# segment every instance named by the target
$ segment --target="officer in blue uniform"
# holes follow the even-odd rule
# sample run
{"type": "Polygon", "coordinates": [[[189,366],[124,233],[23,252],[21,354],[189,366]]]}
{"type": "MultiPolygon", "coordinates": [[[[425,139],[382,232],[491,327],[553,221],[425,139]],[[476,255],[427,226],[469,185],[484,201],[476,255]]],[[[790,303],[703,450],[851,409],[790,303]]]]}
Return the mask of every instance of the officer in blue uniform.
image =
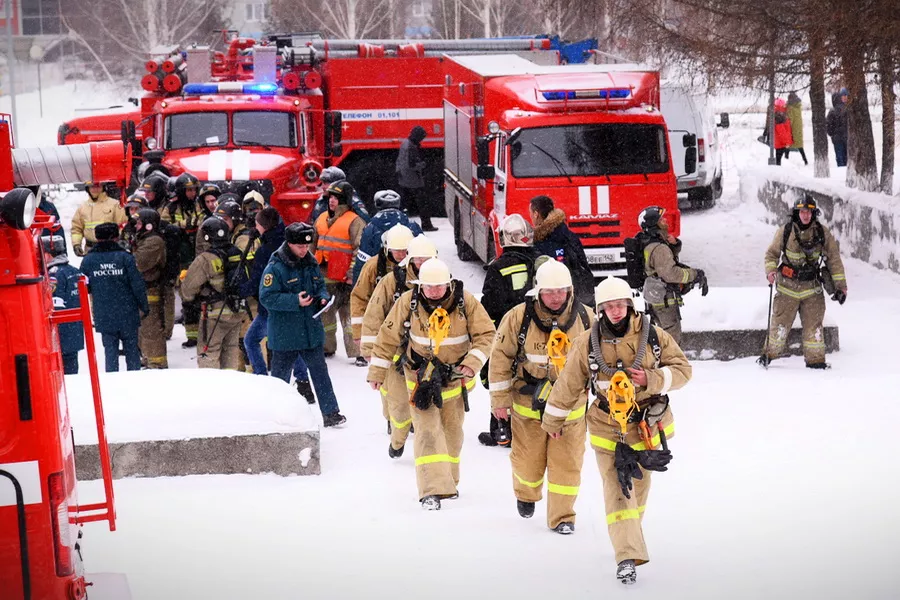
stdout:
{"type": "MultiPolygon", "coordinates": [[[[80,270],[69,264],[65,244],[65,239],[59,235],[46,235],[41,237],[41,244],[53,294],[54,310],[80,308],[80,301],[78,293],[78,281],[82,274],[80,270]]],[[[60,323],[58,330],[65,374],[77,374],[79,369],[78,352],[84,348],[83,326],[80,322],[60,323]]]]}

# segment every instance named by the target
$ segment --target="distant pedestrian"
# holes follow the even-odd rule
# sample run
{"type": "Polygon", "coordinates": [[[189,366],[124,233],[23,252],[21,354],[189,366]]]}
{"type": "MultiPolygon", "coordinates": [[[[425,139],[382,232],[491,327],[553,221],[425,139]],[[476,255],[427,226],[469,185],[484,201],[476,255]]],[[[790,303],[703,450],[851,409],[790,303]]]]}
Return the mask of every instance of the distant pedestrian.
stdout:
{"type": "Polygon", "coordinates": [[[430,202],[427,198],[425,184],[424,172],[426,165],[420,145],[427,135],[425,129],[417,124],[411,131],[407,139],[402,142],[395,166],[397,176],[405,209],[412,211],[417,211],[421,221],[422,230],[426,232],[437,231],[431,221],[432,211],[430,202]]]}
{"type": "Polygon", "coordinates": [[[776,165],[781,165],[782,158],[788,153],[790,148],[793,143],[791,122],[787,115],[787,105],[784,99],[779,98],[774,101],[774,144],[776,155],[776,165]]]}
{"type": "Polygon", "coordinates": [[[100,223],[92,230],[97,243],[87,253],[81,263],[81,270],[87,277],[92,301],[94,328],[101,333],[105,354],[105,372],[117,372],[119,368],[119,345],[121,341],[125,354],[127,370],[140,370],[141,364],[138,343],[138,332],[142,316],[147,316],[150,310],[144,281],[133,257],[118,244],[119,228],[115,223],[100,223]]]}
{"type": "MultiPolygon", "coordinates": [[[[66,252],[65,238],[59,235],[46,235],[41,237],[41,245],[50,280],[53,297],[54,310],[61,310],[81,307],[78,291],[78,283],[81,273],[78,269],[69,264],[66,252]]],[[[77,374],[79,369],[78,358],[78,352],[84,348],[83,326],[81,322],[61,323],[58,329],[64,370],[64,374],[77,374]]]]}
{"type": "Polygon", "coordinates": [[[827,134],[831,137],[836,159],[836,163],[838,167],[843,167],[847,165],[848,121],[846,109],[846,105],[848,100],[848,89],[842,88],[839,92],[832,94],[833,109],[827,114],[826,123],[826,128],[827,134]]]}
{"type": "Polygon", "coordinates": [[[798,151],[806,166],[808,163],[804,148],[802,112],[802,103],[800,98],[795,92],[791,92],[788,97],[786,114],[791,124],[792,139],[792,143],[785,154],[785,158],[788,158],[791,151],[798,151]]]}

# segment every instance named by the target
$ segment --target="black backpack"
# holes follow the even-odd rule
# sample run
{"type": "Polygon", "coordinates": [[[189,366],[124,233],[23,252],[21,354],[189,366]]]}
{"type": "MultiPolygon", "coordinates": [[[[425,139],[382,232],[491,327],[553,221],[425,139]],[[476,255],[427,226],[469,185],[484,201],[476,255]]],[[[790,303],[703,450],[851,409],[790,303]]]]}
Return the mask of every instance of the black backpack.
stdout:
{"type": "Polygon", "coordinates": [[[249,281],[249,274],[245,264],[241,266],[242,253],[235,245],[209,249],[206,251],[215,255],[222,261],[224,272],[224,286],[222,294],[211,291],[207,298],[212,301],[224,300],[231,311],[237,313],[243,310],[245,304],[241,291],[242,286],[249,281]]]}
{"type": "Polygon", "coordinates": [[[162,280],[167,285],[173,285],[175,281],[179,276],[181,269],[181,261],[180,257],[181,251],[182,234],[180,228],[164,221],[160,221],[159,226],[159,233],[165,242],[166,254],[166,263],[163,271],[162,280]]]}
{"type": "Polygon", "coordinates": [[[634,238],[626,238],[624,242],[626,269],[627,273],[626,280],[629,285],[632,289],[640,290],[643,286],[646,278],[646,274],[644,260],[644,249],[648,240],[645,232],[639,232],[634,238]]]}

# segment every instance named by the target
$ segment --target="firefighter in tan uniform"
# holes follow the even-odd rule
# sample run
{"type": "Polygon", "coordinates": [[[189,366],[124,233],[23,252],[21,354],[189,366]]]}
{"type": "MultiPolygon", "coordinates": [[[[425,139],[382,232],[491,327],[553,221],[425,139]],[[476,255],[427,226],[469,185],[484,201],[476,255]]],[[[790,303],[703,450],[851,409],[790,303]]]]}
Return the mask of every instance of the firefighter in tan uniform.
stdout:
{"type": "Polygon", "coordinates": [[[665,209],[658,206],[650,206],[641,212],[638,219],[644,241],[643,258],[646,279],[643,286],[644,296],[655,324],[663,328],[680,344],[682,332],[680,307],[683,306],[683,294],[687,293],[695,285],[701,287],[703,297],[709,292],[705,271],[691,268],[679,262],[679,254],[683,243],[669,232],[669,225],[664,217],[665,209]]]}
{"type": "Polygon", "coordinates": [[[147,367],[153,369],[164,369],[168,367],[166,343],[164,297],[165,284],[164,280],[167,257],[165,243],[159,232],[160,222],[159,213],[151,208],[142,208],[137,212],[134,225],[135,233],[132,243],[132,251],[137,267],[145,281],[150,312],[141,319],[138,342],[142,354],[147,361],[147,367]]]}
{"type": "MultiPolygon", "coordinates": [[[[254,259],[256,250],[260,247],[259,231],[255,227],[255,216],[263,207],[262,202],[263,198],[259,192],[252,190],[246,194],[241,209],[241,219],[235,222],[231,234],[233,244],[241,252],[239,265],[244,271],[245,277],[249,278],[250,267],[254,259]]],[[[250,326],[258,311],[258,303],[255,297],[247,297],[245,302],[239,339],[239,346],[241,361],[241,369],[252,373],[252,369],[244,348],[244,338],[250,326]]]]}
{"type": "Polygon", "coordinates": [[[327,292],[335,298],[331,308],[322,315],[321,319],[325,329],[326,339],[324,351],[327,357],[335,354],[337,347],[337,318],[340,318],[347,357],[356,360],[359,356],[359,350],[355,343],[350,320],[350,296],[352,284],[352,264],[358,248],[363,230],[366,224],[364,220],[351,210],[354,191],[351,185],[345,181],[340,181],[329,186],[325,193],[328,198],[328,210],[320,215],[315,222],[316,235],[315,256],[325,276],[327,292]]]}
{"type": "Polygon", "coordinates": [[[552,439],[541,427],[547,397],[565,363],[571,341],[589,329],[593,321],[592,312],[575,300],[571,274],[563,263],[551,260],[543,263],[536,271],[535,284],[524,303],[517,305],[504,316],[500,324],[490,357],[489,382],[492,409],[497,420],[511,420],[513,433],[510,458],[518,512],[523,519],[533,517],[536,502],[541,500],[545,471],[548,491],[547,516],[548,527],[561,534],[573,534],[575,521],[574,506],[580,484],[586,433],[585,411],[588,394],[581,390],[571,412],[567,414],[563,424],[565,435],[552,439]]]}
{"type": "Polygon", "coordinates": [[[421,266],[415,288],[403,294],[394,305],[381,328],[374,344],[368,374],[370,385],[376,391],[384,384],[388,370],[394,368],[394,355],[400,354],[410,398],[413,422],[416,432],[414,448],[419,500],[425,510],[440,510],[442,498],[458,498],[459,464],[463,438],[463,421],[468,402],[468,391],[474,388],[476,375],[487,360],[495,332],[494,326],[481,304],[469,293],[463,290],[461,281],[452,280],[447,265],[434,257],[421,266]]]}
{"type": "Polygon", "coordinates": [[[201,317],[197,348],[198,354],[198,367],[235,370],[240,369],[240,354],[238,343],[242,318],[242,310],[238,299],[234,298],[226,287],[226,278],[232,276],[240,260],[240,253],[229,240],[228,225],[221,219],[213,217],[204,220],[199,233],[209,245],[209,249],[198,255],[189,268],[181,284],[182,296],[189,302],[199,298],[201,305],[201,317]]]}
{"type": "Polygon", "coordinates": [[[635,566],[650,561],[642,531],[642,519],[646,506],[650,485],[650,470],[664,471],[670,458],[665,440],[674,434],[674,422],[667,394],[684,386],[690,380],[692,368],[674,339],[660,327],[650,325],[649,318],[635,311],[630,287],[624,280],[610,276],[595,288],[598,317],[590,331],[576,339],[568,353],[566,363],[549,396],[543,418],[543,428],[554,438],[569,435],[564,423],[582,403],[584,391],[592,390],[597,399],[587,410],[588,429],[603,483],[607,525],[617,564],[617,578],[624,584],[634,583],[636,578],[635,566]]]}
{"type": "MultiPolygon", "coordinates": [[[[413,282],[417,280],[421,265],[428,260],[437,256],[437,249],[429,239],[421,234],[408,242],[405,258],[378,283],[365,310],[361,332],[361,351],[366,360],[370,357],[380,329],[392,307],[402,294],[414,287],[413,282]]],[[[388,423],[388,432],[391,437],[388,453],[391,458],[398,458],[402,456],[406,440],[412,426],[412,418],[410,413],[409,394],[401,367],[396,364],[386,371],[384,383],[380,389],[384,416],[388,423]]],[[[391,239],[389,234],[387,246],[400,245],[400,241],[391,239]]],[[[393,233],[401,238],[405,237],[405,233],[400,230],[393,233]]],[[[395,353],[393,360],[397,363],[400,355],[395,353]]],[[[360,278],[366,273],[364,269],[360,278]]]]}
{"type": "MultiPolygon", "coordinates": [[[[360,355],[357,359],[358,366],[367,365],[366,358],[370,353],[362,352],[361,341],[364,317],[369,303],[377,285],[387,274],[392,272],[407,255],[406,249],[413,237],[411,229],[399,224],[384,233],[383,250],[366,261],[352,290],[350,299],[351,321],[354,342],[360,350],[360,355]]],[[[385,389],[381,389],[383,415],[388,422],[388,433],[391,429],[388,402],[385,389]]],[[[383,308],[382,321],[393,304],[392,302],[383,308]]],[[[377,327],[381,327],[378,323],[372,335],[377,335],[377,327]]]]}
{"type": "Polygon", "coordinates": [[[823,323],[825,308],[823,285],[832,298],[843,305],[847,295],[847,283],[838,243],[828,228],[821,224],[817,218],[819,212],[814,198],[807,196],[795,204],[790,223],[779,228],[765,255],[765,268],[770,288],[774,283],[776,291],[772,307],[771,324],[763,354],[757,362],[765,367],[782,353],[796,316],[799,311],[802,328],[802,344],[806,367],[816,369],[827,369],[823,323]],[[825,266],[820,269],[822,259],[825,266]]]}
{"type": "Polygon", "coordinates": [[[100,182],[85,181],[84,186],[89,198],[79,206],[74,215],[71,226],[71,240],[75,256],[83,257],[97,242],[94,231],[97,225],[107,222],[115,223],[121,227],[127,220],[124,210],[117,200],[107,196],[100,182]]]}

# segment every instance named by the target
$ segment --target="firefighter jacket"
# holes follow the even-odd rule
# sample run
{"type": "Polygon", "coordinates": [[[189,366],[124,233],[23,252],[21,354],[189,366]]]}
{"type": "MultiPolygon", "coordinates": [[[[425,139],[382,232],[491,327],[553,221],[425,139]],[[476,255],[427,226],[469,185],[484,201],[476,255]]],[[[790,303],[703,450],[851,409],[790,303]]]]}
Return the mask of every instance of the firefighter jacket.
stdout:
{"type": "Polygon", "coordinates": [[[363,230],[359,246],[354,260],[353,271],[353,282],[356,283],[365,264],[370,258],[376,256],[382,249],[382,235],[397,224],[401,224],[409,228],[415,237],[423,232],[416,222],[410,220],[406,213],[398,209],[391,208],[379,211],[368,223],[363,230]]]}
{"type": "MultiPolygon", "coordinates": [[[[389,252],[384,251],[367,261],[357,281],[352,290],[350,300],[351,322],[354,339],[360,339],[364,316],[367,310],[367,306],[378,283],[397,266],[391,257],[389,252]]],[[[386,310],[390,309],[389,305],[386,310]]]]}
{"type": "MultiPolygon", "coordinates": [[[[592,372],[589,359],[591,334],[589,330],[577,338],[568,353],[566,363],[549,396],[543,418],[542,428],[549,433],[558,433],[567,419],[578,406],[583,393],[591,387],[592,372]]],[[[650,326],[655,328],[659,343],[659,355],[649,342],[641,366],[647,374],[647,386],[635,386],[635,399],[642,410],[657,398],[682,387],[691,379],[692,368],[682,351],[669,334],[659,327],[650,326]]],[[[614,367],[620,359],[626,368],[632,365],[641,339],[645,316],[631,313],[627,332],[619,338],[608,330],[602,319],[591,326],[600,328],[601,351],[603,359],[607,366],[614,367]]],[[[598,401],[606,402],[605,391],[609,386],[609,377],[598,369],[596,375],[595,391],[599,394],[598,401]]],[[[601,410],[597,406],[589,410],[601,410]]],[[[609,449],[601,441],[600,446],[609,449]]]]}
{"type": "Polygon", "coordinates": [[[417,279],[411,261],[405,268],[397,267],[386,275],[377,285],[365,309],[361,330],[360,343],[361,354],[365,357],[369,357],[372,352],[372,347],[376,340],[380,329],[395,302],[405,292],[413,288],[408,282],[417,279]],[[399,274],[402,282],[397,281],[399,274]]]}
{"type": "Polygon", "coordinates": [[[312,316],[323,307],[322,301],[329,298],[324,279],[311,252],[298,259],[285,242],[273,255],[264,271],[259,291],[259,302],[268,311],[267,330],[269,348],[276,351],[306,350],[324,347],[325,333],[321,320],[312,316]],[[314,301],[307,307],[300,306],[298,294],[304,290],[314,301]]]}
{"type": "Polygon", "coordinates": [[[351,277],[351,270],[352,262],[358,248],[365,222],[345,205],[338,205],[332,217],[326,212],[319,216],[315,224],[316,233],[315,248],[315,257],[330,282],[344,282],[351,277]]]}
{"type": "Polygon", "coordinates": [[[114,333],[138,329],[141,315],[149,313],[149,306],[144,282],[136,265],[134,257],[123,249],[116,242],[107,241],[98,243],[86,254],[81,263],[81,270],[87,277],[91,295],[95,330],[102,333],[114,333]]]}
{"type": "Polygon", "coordinates": [[[799,301],[822,293],[822,287],[819,275],[819,263],[823,256],[836,288],[845,292],[847,288],[844,266],[841,259],[839,245],[828,228],[815,220],[804,230],[792,222],[779,228],[765,255],[765,266],[766,274],[776,271],[776,291],[799,301]],[[786,244],[784,238],[786,228],[790,228],[786,244]]]}
{"type": "Polygon", "coordinates": [[[683,305],[682,290],[689,289],[688,285],[697,279],[697,271],[680,263],[677,258],[681,247],[680,240],[674,246],[655,237],[644,246],[643,254],[645,273],[647,277],[655,277],[663,281],[666,285],[667,290],[664,302],[651,305],[656,309],[662,308],[676,304],[680,306],[683,305]]]}
{"type": "Polygon", "coordinates": [[[531,247],[511,247],[503,248],[503,253],[489,264],[486,269],[482,293],[482,303],[495,325],[499,326],[500,321],[509,310],[526,300],[525,293],[533,287],[534,266],[535,254],[531,247]]]}
{"type": "MultiPolygon", "coordinates": [[[[68,258],[64,255],[55,256],[47,266],[53,298],[54,310],[80,308],[80,300],[78,290],[78,281],[81,275],[81,271],[68,263],[68,258]]],[[[73,354],[81,350],[85,347],[82,322],[59,323],[59,332],[60,346],[62,354],[73,354]]]]}
{"type": "Polygon", "coordinates": [[[180,229],[181,237],[179,247],[179,263],[182,269],[188,268],[198,253],[197,248],[196,238],[198,230],[204,218],[203,212],[197,210],[194,203],[187,204],[179,201],[172,201],[159,211],[161,219],[180,229]]]}
{"type": "MultiPolygon", "coordinates": [[[[536,382],[547,378],[552,383],[557,381],[559,374],[557,367],[549,360],[548,345],[554,321],[571,342],[588,330],[594,319],[592,311],[585,306],[579,315],[571,295],[561,315],[553,316],[538,299],[528,299],[511,310],[501,321],[490,356],[489,385],[492,409],[509,408],[528,418],[541,419],[540,412],[532,407],[532,390],[523,395],[521,391],[525,385],[534,386],[536,382]],[[524,344],[520,346],[518,338],[527,310],[531,317],[525,336],[524,344]],[[516,363],[516,372],[511,371],[516,363]]],[[[586,390],[579,392],[567,420],[572,421],[584,417],[587,400],[586,390]]]]}
{"type": "Polygon", "coordinates": [[[80,205],[76,211],[72,221],[71,229],[72,243],[73,247],[81,246],[82,240],[86,240],[91,247],[97,242],[94,232],[96,226],[102,223],[111,222],[122,226],[127,220],[124,210],[117,200],[108,197],[105,192],[101,192],[96,200],[89,199],[80,205]]]}
{"type": "Polygon", "coordinates": [[[240,259],[240,252],[232,244],[222,247],[212,248],[200,254],[191,264],[184,279],[181,283],[181,293],[183,301],[190,302],[198,299],[206,304],[207,318],[216,319],[220,314],[226,316],[240,313],[232,303],[226,301],[226,273],[236,266],[240,259]],[[226,259],[230,265],[225,264],[226,259]]]}
{"type": "Polygon", "coordinates": [[[155,290],[156,295],[160,295],[159,285],[166,266],[167,258],[165,241],[156,231],[149,233],[142,232],[137,235],[133,253],[137,268],[141,273],[149,294],[151,289],[155,290]]]}
{"type": "MultiPolygon", "coordinates": [[[[395,354],[405,345],[405,373],[409,389],[415,386],[417,362],[426,362],[436,357],[443,365],[469,367],[476,375],[487,360],[495,333],[495,329],[482,305],[468,291],[456,292],[455,288],[462,285],[458,280],[450,284],[453,289],[441,306],[449,315],[450,327],[435,356],[433,340],[429,336],[429,318],[432,313],[425,306],[417,289],[405,292],[392,307],[373,344],[368,380],[383,383],[389,368],[393,368],[395,354]],[[414,293],[417,297],[415,311],[411,309],[414,293]],[[410,326],[407,333],[405,325],[406,321],[410,326]]],[[[445,400],[460,395],[460,382],[444,380],[445,400]]],[[[467,388],[473,389],[476,381],[475,377],[467,383],[467,388]]]]}

